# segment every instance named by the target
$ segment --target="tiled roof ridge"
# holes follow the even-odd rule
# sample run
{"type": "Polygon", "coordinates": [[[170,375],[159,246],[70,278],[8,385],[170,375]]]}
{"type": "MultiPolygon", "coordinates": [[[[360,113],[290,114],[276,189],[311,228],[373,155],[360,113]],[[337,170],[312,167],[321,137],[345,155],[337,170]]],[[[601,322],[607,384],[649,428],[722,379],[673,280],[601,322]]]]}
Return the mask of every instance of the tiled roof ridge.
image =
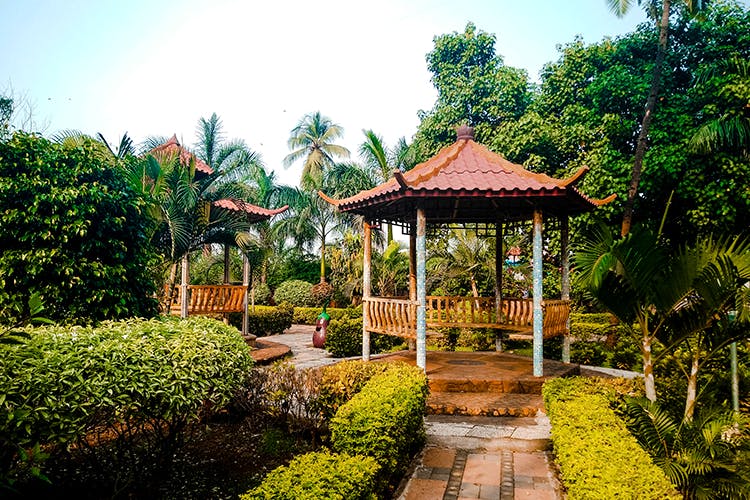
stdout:
{"type": "Polygon", "coordinates": [[[440,150],[436,156],[418,165],[409,171],[404,173],[404,177],[410,186],[427,181],[432,178],[446,166],[456,159],[466,145],[470,141],[466,139],[462,139],[440,150]],[[413,173],[417,173],[416,177],[413,173]]]}
{"type": "Polygon", "coordinates": [[[499,163],[504,170],[510,173],[534,180],[542,184],[551,183],[562,187],[560,180],[551,177],[543,173],[539,173],[533,172],[525,168],[521,165],[511,162],[500,154],[494,152],[483,146],[472,141],[478,147],[472,148],[473,152],[483,157],[489,163],[499,163]]]}

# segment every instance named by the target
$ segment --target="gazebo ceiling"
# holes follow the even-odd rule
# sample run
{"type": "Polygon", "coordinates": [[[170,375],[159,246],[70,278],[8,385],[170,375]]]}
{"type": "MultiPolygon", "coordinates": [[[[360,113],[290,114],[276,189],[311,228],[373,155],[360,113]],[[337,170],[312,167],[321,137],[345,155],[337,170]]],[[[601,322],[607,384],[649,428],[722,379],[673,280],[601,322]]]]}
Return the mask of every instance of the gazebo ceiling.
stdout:
{"type": "Polygon", "coordinates": [[[567,179],[556,179],[547,175],[528,171],[523,166],[512,163],[473,140],[473,130],[468,127],[459,127],[457,141],[452,145],[442,149],[436,156],[406,172],[395,171],[393,177],[383,184],[345,199],[335,200],[320,192],[321,197],[333,204],[342,212],[350,212],[364,216],[367,220],[406,223],[414,222],[416,207],[423,207],[429,223],[488,223],[529,219],[536,208],[550,215],[574,215],[592,210],[613,200],[614,194],[603,200],[590,199],[574,186],[589,170],[584,167],[567,179]]]}

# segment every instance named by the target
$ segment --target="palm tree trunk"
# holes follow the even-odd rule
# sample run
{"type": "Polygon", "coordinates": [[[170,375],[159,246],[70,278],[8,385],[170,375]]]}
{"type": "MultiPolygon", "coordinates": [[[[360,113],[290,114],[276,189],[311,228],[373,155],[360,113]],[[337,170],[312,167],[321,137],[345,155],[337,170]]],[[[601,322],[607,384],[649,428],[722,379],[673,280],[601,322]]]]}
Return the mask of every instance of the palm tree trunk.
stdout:
{"type": "Polygon", "coordinates": [[[394,238],[393,235],[393,228],[392,224],[388,224],[387,227],[387,245],[390,245],[394,238]]]}
{"type": "Polygon", "coordinates": [[[631,227],[635,200],[637,195],[644,159],[648,144],[648,136],[658,96],[664,59],[666,54],[669,29],[669,16],[671,4],[671,0],[662,0],[662,15],[658,25],[659,31],[659,36],[649,95],[645,107],[645,111],[637,141],[627,198],[623,207],[623,216],[621,232],[622,236],[628,235],[631,227]]]}
{"type": "Polygon", "coordinates": [[[656,393],[653,369],[652,346],[652,340],[650,336],[644,336],[642,343],[643,371],[644,375],[645,393],[647,398],[651,401],[656,401],[656,393]]]}
{"type": "Polygon", "coordinates": [[[167,284],[167,289],[163,305],[164,314],[170,314],[170,310],[174,299],[174,295],[176,276],[177,269],[178,263],[174,262],[170,269],[170,273],[167,284]]]}
{"type": "Polygon", "coordinates": [[[691,366],[687,381],[686,403],[684,416],[685,420],[690,421],[693,419],[697,394],[697,385],[699,366],[699,359],[697,352],[692,355],[691,366]]]}
{"type": "Polygon", "coordinates": [[[320,282],[323,283],[325,282],[325,261],[326,245],[325,238],[321,238],[321,253],[320,276],[320,282]]]}

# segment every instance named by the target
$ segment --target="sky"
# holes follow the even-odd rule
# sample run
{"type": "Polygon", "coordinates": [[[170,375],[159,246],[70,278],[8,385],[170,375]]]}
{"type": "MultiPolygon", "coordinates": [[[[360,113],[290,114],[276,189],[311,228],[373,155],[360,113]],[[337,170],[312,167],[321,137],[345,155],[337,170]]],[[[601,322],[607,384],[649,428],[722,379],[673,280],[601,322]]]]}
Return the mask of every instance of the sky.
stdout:
{"type": "Polygon", "coordinates": [[[390,147],[402,136],[410,141],[419,123],[417,111],[431,109],[436,97],[424,59],[437,35],[462,31],[471,20],[480,30],[497,35],[496,49],[507,65],[526,69],[532,81],[538,81],[543,64],[559,59],[558,45],[570,42],[579,34],[587,44],[632,31],[646,17],[637,6],[623,19],[609,12],[605,0],[572,0],[562,3],[545,0],[452,0],[308,1],[297,0],[245,1],[219,0],[0,0],[0,93],[11,94],[32,106],[37,130],[48,136],[60,130],[72,129],[93,135],[100,132],[113,144],[126,132],[138,143],[149,136],[176,136],[188,147],[195,143],[198,120],[215,112],[221,117],[227,139],[240,138],[261,155],[266,166],[284,184],[297,185],[302,166],[282,167],[290,132],[306,113],[319,111],[345,129],[341,144],[349,148],[355,157],[365,129],[373,129],[390,147]]]}

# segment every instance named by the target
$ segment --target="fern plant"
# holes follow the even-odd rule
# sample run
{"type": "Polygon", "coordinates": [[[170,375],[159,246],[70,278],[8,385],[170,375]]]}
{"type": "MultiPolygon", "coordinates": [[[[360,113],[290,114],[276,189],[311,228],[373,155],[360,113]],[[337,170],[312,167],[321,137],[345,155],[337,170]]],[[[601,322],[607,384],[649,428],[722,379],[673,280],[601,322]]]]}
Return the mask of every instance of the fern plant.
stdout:
{"type": "Polygon", "coordinates": [[[645,450],[651,455],[653,460],[680,491],[686,499],[750,499],[750,427],[747,420],[740,419],[732,413],[717,409],[708,409],[696,414],[693,419],[677,419],[659,404],[644,398],[627,398],[627,413],[631,430],[645,450]]]}

